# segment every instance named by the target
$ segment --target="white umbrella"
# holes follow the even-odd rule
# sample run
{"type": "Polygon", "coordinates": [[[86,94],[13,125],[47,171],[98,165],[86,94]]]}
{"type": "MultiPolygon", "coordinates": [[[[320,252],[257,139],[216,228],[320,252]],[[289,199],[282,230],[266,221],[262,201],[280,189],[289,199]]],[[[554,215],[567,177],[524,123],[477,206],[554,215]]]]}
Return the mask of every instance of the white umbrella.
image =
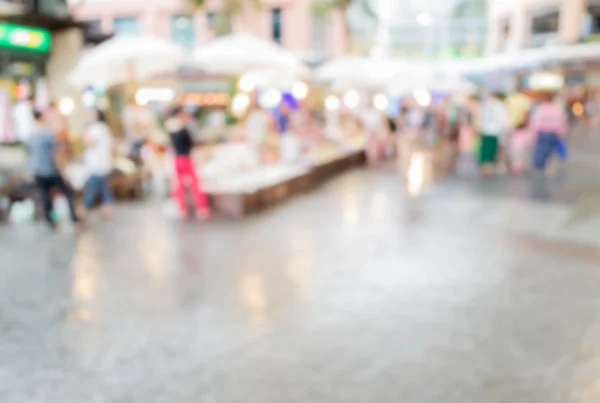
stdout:
{"type": "Polygon", "coordinates": [[[380,84],[390,77],[397,71],[403,67],[401,63],[391,59],[373,58],[347,56],[334,59],[324,64],[316,70],[315,77],[318,81],[327,82],[352,82],[359,85],[370,86],[375,86],[380,84]]]}
{"type": "Polygon", "coordinates": [[[418,88],[425,88],[430,90],[451,93],[461,92],[464,93],[473,93],[477,91],[477,86],[471,82],[465,79],[456,71],[445,69],[437,69],[432,66],[429,67],[422,65],[420,69],[409,72],[404,72],[393,77],[389,82],[388,91],[393,94],[405,94],[410,93],[418,88]]]}
{"type": "Polygon", "coordinates": [[[275,70],[284,70],[296,74],[307,75],[309,69],[291,52],[285,50],[275,43],[254,36],[246,33],[240,33],[217,38],[211,42],[198,48],[193,52],[192,60],[195,65],[209,72],[221,74],[240,75],[252,70],[268,69],[275,70]]]}
{"type": "Polygon", "coordinates": [[[292,88],[294,84],[300,80],[303,76],[296,75],[290,72],[279,70],[261,69],[263,70],[253,70],[244,74],[242,80],[247,80],[252,83],[252,87],[260,89],[273,88],[277,88],[281,90],[288,90],[292,88]]]}
{"type": "Polygon", "coordinates": [[[125,83],[134,80],[144,80],[158,75],[173,73],[184,63],[186,55],[182,48],[164,39],[147,36],[116,36],[83,54],[69,76],[70,83],[77,86],[84,86],[93,84],[109,86],[115,84],[125,83]]]}

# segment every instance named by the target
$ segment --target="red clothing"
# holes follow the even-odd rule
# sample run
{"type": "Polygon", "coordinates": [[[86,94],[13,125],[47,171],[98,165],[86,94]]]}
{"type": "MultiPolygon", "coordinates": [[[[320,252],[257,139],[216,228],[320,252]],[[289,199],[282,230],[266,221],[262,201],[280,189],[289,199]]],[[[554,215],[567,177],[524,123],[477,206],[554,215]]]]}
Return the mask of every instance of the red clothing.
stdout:
{"type": "Polygon", "coordinates": [[[181,214],[185,216],[188,212],[188,209],[186,197],[186,187],[190,186],[195,206],[197,211],[205,211],[208,209],[207,196],[201,188],[199,179],[197,177],[192,159],[188,156],[175,156],[174,160],[175,170],[175,174],[173,190],[173,196],[179,206],[181,214]]]}

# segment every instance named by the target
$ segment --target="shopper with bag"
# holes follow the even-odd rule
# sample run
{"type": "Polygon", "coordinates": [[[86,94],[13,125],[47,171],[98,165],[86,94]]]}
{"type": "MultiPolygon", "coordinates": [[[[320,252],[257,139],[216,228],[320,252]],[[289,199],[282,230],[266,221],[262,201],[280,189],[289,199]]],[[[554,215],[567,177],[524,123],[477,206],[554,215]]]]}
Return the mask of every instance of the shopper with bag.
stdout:
{"type": "Polygon", "coordinates": [[[56,135],[44,119],[43,113],[37,111],[33,111],[34,124],[28,145],[30,160],[30,168],[35,178],[36,184],[40,193],[44,215],[47,222],[52,229],[56,228],[56,223],[53,218],[52,214],[53,208],[52,191],[56,189],[63,193],[67,201],[71,218],[73,222],[78,223],[80,222],[75,210],[73,191],[62,176],[60,168],[64,163],[64,154],[57,139],[56,135]]]}
{"type": "Polygon", "coordinates": [[[553,102],[554,98],[553,94],[549,93],[545,93],[542,100],[533,113],[531,120],[531,131],[536,138],[534,154],[534,167],[540,171],[545,171],[549,160],[553,153],[557,152],[566,135],[568,126],[567,117],[564,111],[557,105],[553,102]]]}

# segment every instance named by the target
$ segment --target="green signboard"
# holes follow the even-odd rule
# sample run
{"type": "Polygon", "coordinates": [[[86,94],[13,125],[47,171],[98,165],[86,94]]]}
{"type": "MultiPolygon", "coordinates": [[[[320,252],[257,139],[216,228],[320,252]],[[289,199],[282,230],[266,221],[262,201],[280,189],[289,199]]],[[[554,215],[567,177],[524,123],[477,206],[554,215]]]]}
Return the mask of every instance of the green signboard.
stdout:
{"type": "Polygon", "coordinates": [[[51,45],[51,35],[49,31],[42,29],[6,23],[0,23],[0,47],[27,50],[38,52],[49,52],[51,45]]]}

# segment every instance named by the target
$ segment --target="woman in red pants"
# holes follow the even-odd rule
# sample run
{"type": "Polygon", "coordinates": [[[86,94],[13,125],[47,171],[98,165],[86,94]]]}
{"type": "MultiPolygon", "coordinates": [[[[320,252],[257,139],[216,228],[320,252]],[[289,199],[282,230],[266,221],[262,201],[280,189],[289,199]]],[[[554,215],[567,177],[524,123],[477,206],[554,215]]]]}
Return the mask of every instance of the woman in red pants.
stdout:
{"type": "Polygon", "coordinates": [[[181,216],[185,219],[189,217],[188,207],[186,197],[186,187],[191,188],[196,210],[197,216],[202,219],[207,219],[210,214],[206,195],[201,188],[200,183],[195,171],[195,167],[191,155],[193,144],[192,136],[186,124],[188,117],[181,107],[175,107],[164,125],[169,134],[174,154],[174,172],[175,170],[173,189],[173,195],[179,206],[181,216]]]}

